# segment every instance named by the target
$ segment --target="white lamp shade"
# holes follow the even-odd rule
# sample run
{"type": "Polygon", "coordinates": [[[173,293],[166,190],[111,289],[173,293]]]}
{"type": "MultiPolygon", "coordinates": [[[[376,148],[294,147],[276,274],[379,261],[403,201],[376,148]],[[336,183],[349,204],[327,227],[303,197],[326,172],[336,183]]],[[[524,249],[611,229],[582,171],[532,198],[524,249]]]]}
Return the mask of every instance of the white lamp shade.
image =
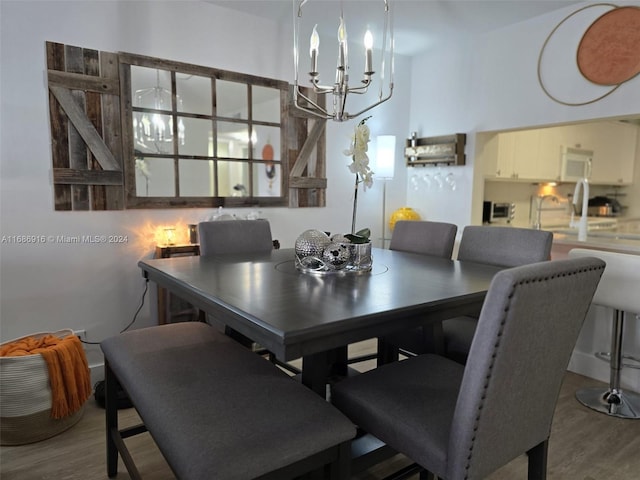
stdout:
{"type": "Polygon", "coordinates": [[[395,150],[396,138],[392,135],[382,135],[377,137],[377,149],[376,162],[373,170],[376,177],[390,179],[394,177],[395,155],[395,150]]]}

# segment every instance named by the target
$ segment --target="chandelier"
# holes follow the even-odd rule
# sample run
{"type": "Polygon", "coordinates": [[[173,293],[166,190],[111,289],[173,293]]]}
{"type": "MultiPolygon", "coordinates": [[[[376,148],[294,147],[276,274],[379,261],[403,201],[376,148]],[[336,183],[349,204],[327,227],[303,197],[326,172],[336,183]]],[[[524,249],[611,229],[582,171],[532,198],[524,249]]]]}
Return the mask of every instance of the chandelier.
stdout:
{"type": "MultiPolygon", "coordinates": [[[[156,153],[173,153],[173,124],[172,91],[161,86],[160,79],[160,71],[156,69],[156,85],[152,87],[136,90],[134,94],[134,106],[144,110],[135,113],[133,120],[134,140],[138,146],[156,153]]],[[[179,144],[185,146],[185,126],[183,120],[179,117],[177,128],[177,136],[179,144]]],[[[181,97],[175,94],[177,111],[183,111],[183,105],[181,97]]]]}
{"type": "Polygon", "coordinates": [[[338,39],[338,54],[334,85],[321,85],[318,64],[320,39],[317,30],[317,23],[313,28],[310,39],[310,81],[312,90],[318,95],[332,95],[332,102],[325,102],[332,105],[331,109],[324,107],[303,93],[299,81],[299,47],[300,25],[303,14],[303,6],[310,0],[293,0],[294,14],[294,67],[295,71],[294,88],[294,104],[297,108],[315,116],[326,119],[332,119],[340,122],[354,118],[390,99],[393,91],[394,62],[393,57],[394,44],[391,12],[389,0],[382,0],[384,13],[384,22],[379,75],[380,81],[380,88],[378,96],[372,104],[356,113],[351,114],[346,111],[347,95],[352,94],[365,94],[371,86],[374,73],[373,66],[373,36],[368,28],[364,36],[364,72],[359,86],[349,86],[349,59],[348,54],[347,31],[343,9],[341,4],[337,35],[338,39]],[[388,91],[385,97],[384,88],[385,69],[387,60],[389,64],[389,72],[388,91]]]}

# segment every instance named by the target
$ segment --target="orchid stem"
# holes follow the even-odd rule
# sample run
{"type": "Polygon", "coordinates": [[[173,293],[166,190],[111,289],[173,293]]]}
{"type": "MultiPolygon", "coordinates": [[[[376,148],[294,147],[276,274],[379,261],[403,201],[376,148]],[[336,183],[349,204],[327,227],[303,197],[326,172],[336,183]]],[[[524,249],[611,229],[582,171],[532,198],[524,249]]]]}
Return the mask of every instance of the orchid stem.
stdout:
{"type": "Polygon", "coordinates": [[[353,210],[352,223],[351,234],[355,234],[356,231],[355,226],[356,228],[356,215],[357,207],[358,185],[358,174],[356,174],[355,177],[354,198],[353,210]]]}

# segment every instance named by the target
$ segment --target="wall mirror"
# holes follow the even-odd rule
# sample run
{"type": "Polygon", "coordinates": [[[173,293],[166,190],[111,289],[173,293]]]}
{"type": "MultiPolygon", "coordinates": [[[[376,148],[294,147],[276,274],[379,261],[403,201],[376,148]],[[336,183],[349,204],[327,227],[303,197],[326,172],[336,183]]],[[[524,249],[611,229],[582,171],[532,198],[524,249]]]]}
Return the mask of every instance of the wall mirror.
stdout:
{"type": "Polygon", "coordinates": [[[286,106],[287,84],[275,80],[129,54],[119,54],[120,66],[123,127],[125,143],[125,159],[132,158],[132,162],[125,161],[125,181],[128,207],[207,206],[286,205],[287,179],[283,173],[288,165],[282,149],[286,128],[286,106]]]}

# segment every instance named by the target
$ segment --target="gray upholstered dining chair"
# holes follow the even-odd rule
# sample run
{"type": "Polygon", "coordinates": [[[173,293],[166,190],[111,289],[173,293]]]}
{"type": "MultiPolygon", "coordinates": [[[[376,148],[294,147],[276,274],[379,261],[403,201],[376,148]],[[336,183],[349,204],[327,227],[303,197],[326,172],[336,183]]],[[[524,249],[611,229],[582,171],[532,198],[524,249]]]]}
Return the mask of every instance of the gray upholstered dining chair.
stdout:
{"type": "Polygon", "coordinates": [[[477,333],[473,340],[466,366],[438,355],[426,354],[387,364],[357,376],[346,378],[332,387],[332,402],[358,426],[425,469],[421,478],[438,478],[446,480],[471,480],[483,478],[525,452],[529,455],[529,480],[545,479],[548,444],[556,402],[571,354],[605,265],[601,259],[591,257],[538,263],[502,270],[495,275],[481,310],[477,333]]]}
{"type": "MultiPolygon", "coordinates": [[[[269,221],[261,219],[257,220],[222,220],[202,222],[198,224],[200,247],[200,255],[204,257],[219,254],[266,253],[278,247],[278,242],[273,240],[269,221]]],[[[299,370],[286,363],[277,361],[272,353],[267,351],[247,337],[226,325],[221,326],[216,319],[209,315],[206,322],[224,330],[224,333],[238,342],[260,354],[268,355],[271,361],[294,373],[299,373],[299,370]]]]}
{"type": "MultiPolygon", "coordinates": [[[[253,253],[270,252],[274,247],[270,226],[267,220],[216,220],[198,223],[198,228],[200,247],[200,255],[204,257],[219,254],[253,253]]],[[[226,334],[247,347],[257,349],[257,345],[245,336],[225,325],[223,329],[226,334]]],[[[215,319],[208,315],[207,322],[216,326],[221,327],[215,319]]]]}
{"type": "MultiPolygon", "coordinates": [[[[457,256],[458,260],[489,264],[508,268],[542,261],[549,260],[553,237],[553,232],[524,228],[487,226],[466,226],[463,231],[457,256]]],[[[465,364],[477,324],[477,317],[467,316],[462,316],[443,321],[444,355],[461,363],[465,364]]]]}
{"type": "Polygon", "coordinates": [[[270,252],[274,247],[270,225],[267,220],[221,220],[215,221],[202,222],[198,224],[200,247],[200,255],[205,256],[218,254],[249,253],[270,252]]]}
{"type": "MultiPolygon", "coordinates": [[[[449,223],[429,221],[397,221],[394,228],[389,248],[391,250],[401,251],[445,258],[451,258],[458,226],[449,223]]],[[[385,341],[397,348],[406,355],[412,354],[425,353],[434,349],[433,329],[426,329],[419,327],[406,331],[395,333],[385,337],[385,341]]],[[[351,358],[349,363],[354,363],[351,358]]],[[[357,357],[363,359],[366,357],[357,357]]]]}
{"type": "Polygon", "coordinates": [[[434,256],[445,258],[451,258],[454,246],[457,230],[457,226],[454,224],[430,221],[397,221],[394,227],[390,244],[389,249],[434,256]]]}

